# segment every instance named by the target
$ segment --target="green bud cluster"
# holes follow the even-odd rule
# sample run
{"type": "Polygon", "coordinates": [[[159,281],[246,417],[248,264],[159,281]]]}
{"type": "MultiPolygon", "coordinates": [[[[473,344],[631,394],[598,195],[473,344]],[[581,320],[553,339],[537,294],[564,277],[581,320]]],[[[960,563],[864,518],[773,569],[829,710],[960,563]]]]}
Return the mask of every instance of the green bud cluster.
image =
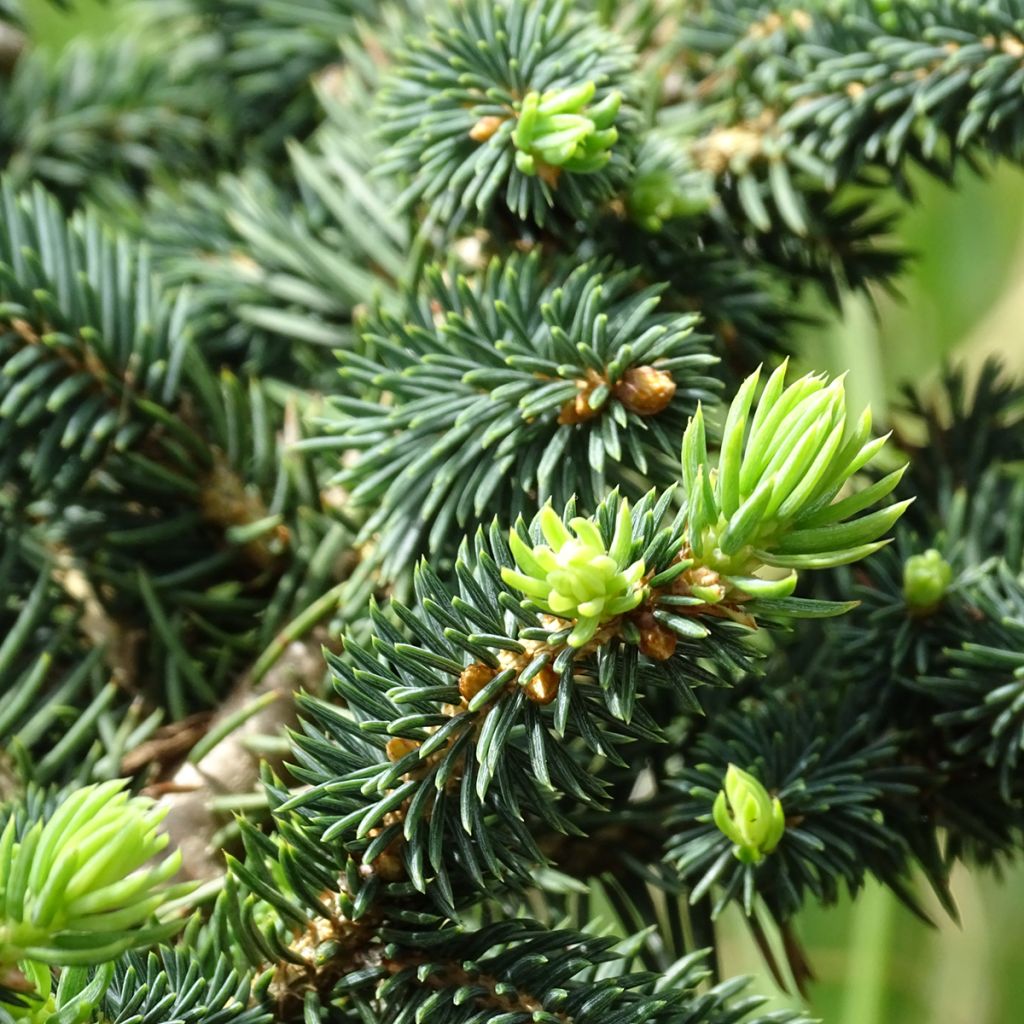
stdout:
{"type": "Polygon", "coordinates": [[[792,592],[797,578],[794,571],[780,579],[766,580],[753,575],[766,566],[793,570],[828,568],[862,559],[889,541],[878,539],[895,523],[910,502],[905,500],[864,515],[858,515],[894,490],[906,467],[893,471],[871,485],[837,500],[849,481],[881,451],[887,437],[871,438],[871,411],[867,408],[851,431],[847,426],[843,378],[829,383],[823,376],[807,375],[785,387],[785,363],[770,376],[755,409],[754,400],[759,370],[744,380],[727,414],[717,467],[712,467],[708,454],[703,413],[700,408],[687,426],[682,447],[682,470],[688,505],[688,539],[694,562],[718,572],[736,589],[755,597],[782,597],[792,592]]]}
{"type": "Polygon", "coordinates": [[[777,847],[785,831],[785,819],[780,799],[771,798],[763,784],[754,776],[730,763],[725,776],[724,787],[718,794],[713,805],[713,820],[721,832],[734,844],[733,853],[742,863],[758,864],[777,847]]]}
{"type": "Polygon", "coordinates": [[[611,149],[619,137],[613,124],[622,100],[621,93],[612,92],[591,108],[585,109],[596,93],[593,81],[578,86],[541,93],[534,91],[524,97],[518,111],[518,121],[511,137],[516,150],[515,164],[520,172],[531,177],[537,175],[541,164],[579,174],[593,173],[603,168],[611,158],[611,149]]]}
{"type": "Polygon", "coordinates": [[[909,557],[905,562],[903,576],[903,593],[908,607],[915,611],[928,611],[935,608],[942,600],[953,578],[953,570],[937,549],[929,549],[923,553],[909,557]]]}
{"type": "Polygon", "coordinates": [[[538,520],[546,544],[529,547],[514,529],[510,535],[510,548],[519,570],[502,568],[502,580],[526,595],[529,603],[556,617],[576,621],[567,643],[577,649],[589,642],[602,624],[637,607],[644,597],[643,577],[645,570],[643,559],[628,563],[633,537],[629,502],[621,501],[611,543],[608,547],[593,520],[578,517],[571,519],[568,528],[550,505],[541,509],[538,520]]]}
{"type": "Polygon", "coordinates": [[[177,930],[178,923],[155,924],[154,913],[169,899],[183,894],[189,887],[164,885],[180,867],[180,853],[154,861],[169,841],[158,829],[166,811],[145,798],[128,796],[123,779],[77,789],[61,801],[47,820],[38,820],[19,837],[16,817],[11,815],[0,838],[0,966],[29,961],[61,966],[85,966],[112,960],[127,950],[162,940],[177,930]]]}

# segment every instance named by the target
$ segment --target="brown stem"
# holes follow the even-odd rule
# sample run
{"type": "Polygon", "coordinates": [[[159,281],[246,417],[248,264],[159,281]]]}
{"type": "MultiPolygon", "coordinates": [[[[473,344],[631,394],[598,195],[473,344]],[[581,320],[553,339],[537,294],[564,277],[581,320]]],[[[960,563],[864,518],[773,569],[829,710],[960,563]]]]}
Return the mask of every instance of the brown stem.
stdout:
{"type": "Polygon", "coordinates": [[[323,638],[318,632],[290,645],[272,669],[254,686],[248,677],[243,678],[209,722],[211,729],[264,694],[274,691],[282,696],[252,716],[214,747],[196,765],[186,761],[170,779],[174,792],[164,791],[160,801],[168,810],[163,826],[183,858],[182,876],[191,879],[210,879],[222,874],[224,869],[222,852],[214,847],[212,839],[223,823],[211,806],[213,796],[250,793],[259,781],[262,758],[246,747],[246,739],[257,736],[278,735],[295,720],[294,693],[301,688],[311,686],[323,673],[323,664],[320,649],[323,638]]]}

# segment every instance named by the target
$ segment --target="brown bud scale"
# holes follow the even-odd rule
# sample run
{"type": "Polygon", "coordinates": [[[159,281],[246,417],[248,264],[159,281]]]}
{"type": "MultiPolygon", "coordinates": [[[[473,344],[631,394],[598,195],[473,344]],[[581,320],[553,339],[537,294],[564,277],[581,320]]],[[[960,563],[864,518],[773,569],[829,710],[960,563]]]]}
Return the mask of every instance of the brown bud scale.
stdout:
{"type": "Polygon", "coordinates": [[[499,129],[504,119],[495,115],[487,115],[480,118],[469,131],[470,138],[477,142],[485,142],[491,138],[499,129]]]}
{"type": "Polygon", "coordinates": [[[678,641],[677,635],[672,631],[658,622],[650,611],[643,611],[635,620],[640,633],[639,651],[647,657],[655,661],[666,661],[675,653],[678,641]]]}
{"type": "Polygon", "coordinates": [[[578,393],[562,406],[558,419],[559,425],[573,425],[593,419],[600,414],[602,407],[594,408],[590,405],[590,399],[595,389],[608,383],[605,378],[592,369],[588,369],[585,378],[576,382],[578,393]]]}
{"type": "Polygon", "coordinates": [[[463,669],[459,679],[459,691],[464,700],[469,701],[495,677],[495,670],[478,662],[474,662],[463,669]]]}
{"type": "Polygon", "coordinates": [[[549,165],[539,158],[535,158],[535,164],[538,176],[553,190],[557,189],[562,170],[560,166],[549,165]]]}
{"type": "Polygon", "coordinates": [[[550,666],[545,666],[527,682],[524,688],[527,696],[532,702],[543,706],[551,703],[557,696],[560,681],[559,676],[550,666]]]}
{"type": "Polygon", "coordinates": [[[671,402],[676,392],[676,383],[668,372],[652,366],[631,367],[617,383],[614,390],[616,398],[630,411],[641,416],[651,416],[662,412],[671,402]]]}

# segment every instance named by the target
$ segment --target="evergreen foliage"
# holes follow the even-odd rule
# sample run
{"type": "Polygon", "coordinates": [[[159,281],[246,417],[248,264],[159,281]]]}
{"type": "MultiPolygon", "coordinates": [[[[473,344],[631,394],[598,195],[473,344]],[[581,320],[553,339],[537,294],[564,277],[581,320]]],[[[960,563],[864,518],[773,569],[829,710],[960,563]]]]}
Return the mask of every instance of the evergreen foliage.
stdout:
{"type": "Polygon", "coordinates": [[[338,475],[338,483],[350,490],[353,503],[374,505],[363,535],[379,532],[387,572],[394,573],[416,555],[418,536],[425,531],[432,552],[451,550],[451,533],[472,528],[497,507],[514,517],[549,497],[560,506],[575,495],[590,510],[612,486],[671,482],[684,420],[701,399],[712,400],[719,383],[706,372],[715,360],[694,330],[694,316],[659,314],[655,290],[632,291],[629,275],[604,273],[589,263],[548,283],[543,279],[537,257],[490,263],[477,278],[451,280],[441,268],[427,268],[425,293],[408,299],[402,320],[384,313],[364,331],[365,352],[342,355],[342,375],[355,386],[331,401],[340,418],[328,420],[331,445],[362,452],[357,461],[338,475]],[[363,396],[380,388],[392,397],[389,405],[370,404],[363,396]],[[492,457],[479,459],[481,447],[492,457]]]}
{"type": "Polygon", "coordinates": [[[383,168],[408,178],[405,201],[427,200],[432,220],[453,231],[466,217],[486,218],[498,201],[516,218],[545,223],[549,207],[574,218],[611,197],[629,171],[634,112],[630,109],[632,58],[627,46],[594,18],[559,0],[517,1],[506,4],[472,3],[446,11],[427,40],[414,41],[380,98],[385,137],[392,143],[383,168]]]}
{"type": "Polygon", "coordinates": [[[956,915],[948,880],[959,863],[981,870],[1018,858],[1024,824],[1020,764],[1024,735],[1024,389],[991,364],[908,393],[887,434],[848,414],[843,380],[787,367],[812,300],[890,284],[905,259],[886,240],[915,166],[953,183],[956,168],[1022,158],[1024,10],[1017,0],[688,4],[554,0],[301,0],[129,0],[119,29],[52,59],[20,34],[0,74],[0,1024],[366,1024],[641,1024],[796,1024],[717,967],[717,915],[735,906],[780,981],[809,977],[792,921],[809,902],[828,905],[875,879],[924,917],[916,876],[956,915]]]}
{"type": "Polygon", "coordinates": [[[149,867],[145,866],[167,845],[167,837],[156,830],[165,813],[143,797],[128,797],[121,780],[106,783],[78,788],[54,801],[35,801],[34,814],[16,806],[7,814],[0,842],[4,915],[0,934],[3,966],[26,962],[73,966],[107,963],[132,948],[160,941],[177,930],[177,922],[149,928],[142,927],[173,891],[159,889],[180,867],[180,851],[149,867]]]}
{"type": "Polygon", "coordinates": [[[0,153],[7,178],[14,187],[24,188],[34,183],[43,183],[70,206],[84,194],[109,202],[143,188],[153,176],[200,174],[205,161],[212,157],[218,142],[209,122],[213,113],[203,87],[182,77],[146,39],[132,35],[98,42],[80,41],[70,47],[54,62],[47,53],[26,53],[16,63],[9,80],[0,85],[0,153]]]}

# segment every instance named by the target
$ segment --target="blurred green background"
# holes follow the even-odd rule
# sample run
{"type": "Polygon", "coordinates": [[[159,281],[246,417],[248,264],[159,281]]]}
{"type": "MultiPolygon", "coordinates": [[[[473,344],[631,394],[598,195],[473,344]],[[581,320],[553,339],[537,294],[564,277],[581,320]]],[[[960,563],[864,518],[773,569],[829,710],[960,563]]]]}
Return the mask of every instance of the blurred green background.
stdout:
{"type": "MultiPolygon", "coordinates": [[[[850,370],[848,389],[857,404],[871,402],[880,416],[903,382],[925,383],[947,355],[977,363],[987,354],[1000,354],[1011,369],[1024,372],[1024,172],[1003,165],[985,182],[964,174],[955,193],[925,179],[919,183],[918,204],[902,218],[899,241],[918,256],[899,283],[900,297],[877,296],[877,314],[862,298],[849,300],[841,318],[829,314],[826,327],[807,331],[801,342],[806,364],[835,373],[850,370]]],[[[940,926],[930,930],[878,887],[870,887],[857,904],[805,911],[797,929],[809,952],[817,979],[811,989],[810,1010],[829,1024],[1003,1024],[1024,1021],[1024,870],[1017,869],[1002,879],[958,873],[954,886],[962,919],[959,927],[946,919],[934,900],[923,897],[940,926]]],[[[26,0],[34,37],[55,50],[78,34],[105,31],[117,23],[117,3],[78,0],[73,13],[62,13],[46,0],[26,0]]],[[[762,992],[774,990],[737,914],[722,921],[724,974],[753,973],[762,992]]],[[[790,1005],[780,993],[772,1005],[790,1005]]]]}

